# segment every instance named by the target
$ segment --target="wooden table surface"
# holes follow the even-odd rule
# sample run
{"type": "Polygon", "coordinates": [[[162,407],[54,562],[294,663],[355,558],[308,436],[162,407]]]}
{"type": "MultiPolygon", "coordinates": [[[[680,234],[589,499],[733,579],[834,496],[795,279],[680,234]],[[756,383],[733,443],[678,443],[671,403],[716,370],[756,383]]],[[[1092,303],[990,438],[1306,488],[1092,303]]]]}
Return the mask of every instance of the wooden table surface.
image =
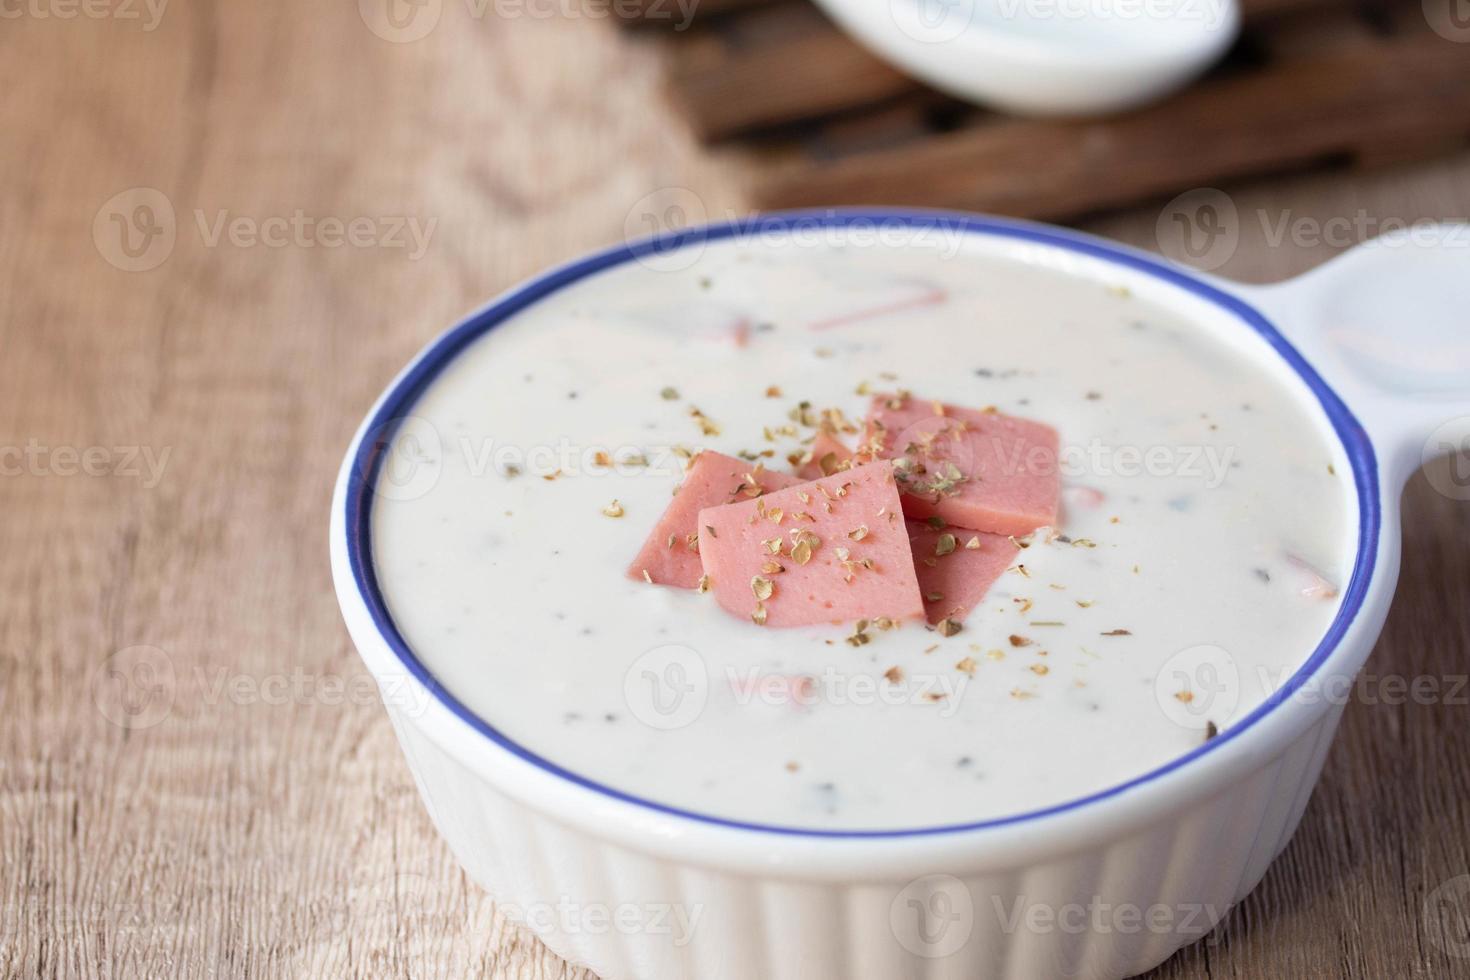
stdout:
{"type": "MultiPolygon", "coordinates": [[[[433,830],[339,617],[328,577],[325,524],[334,470],[362,412],[411,353],[467,308],[542,266],[616,239],[670,202],[718,216],[741,211],[740,158],[703,155],[672,117],[658,88],[658,51],[567,4],[525,4],[477,17],[474,3],[428,3],[441,21],[420,41],[385,40],[367,27],[373,3],[123,3],[81,7],[68,0],[0,4],[0,630],[0,976],[585,976],[496,915],[493,901],[463,876],[433,830]]],[[[1463,683],[1470,660],[1470,511],[1418,476],[1408,489],[1404,579],[1369,673],[1431,678],[1445,695],[1408,705],[1368,693],[1355,697],[1297,838],[1259,887],[1210,938],[1157,970],[1155,977],[1446,977],[1470,971],[1470,709],[1463,683]]],[[[1222,273],[1264,281],[1309,268],[1337,249],[1300,232],[1335,216],[1382,220],[1470,216],[1470,154],[1385,172],[1324,174],[1230,186],[1241,242],[1222,273]],[[1296,243],[1273,239],[1284,218],[1296,243]]],[[[1161,203],[1087,226],[1153,248],[1161,203]]]]}

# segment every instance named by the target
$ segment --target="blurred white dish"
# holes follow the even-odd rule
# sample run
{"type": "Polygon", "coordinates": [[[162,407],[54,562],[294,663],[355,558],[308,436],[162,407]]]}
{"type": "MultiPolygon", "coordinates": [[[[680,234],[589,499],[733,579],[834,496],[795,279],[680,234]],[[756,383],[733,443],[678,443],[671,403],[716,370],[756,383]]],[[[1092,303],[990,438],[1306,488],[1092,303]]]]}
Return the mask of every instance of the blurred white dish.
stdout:
{"type": "Polygon", "coordinates": [[[816,0],[846,32],[898,68],[951,95],[989,107],[1030,115],[1092,115],[1126,110],[1164,96],[1198,76],[1224,53],[1239,32],[1239,0],[816,0]]]}

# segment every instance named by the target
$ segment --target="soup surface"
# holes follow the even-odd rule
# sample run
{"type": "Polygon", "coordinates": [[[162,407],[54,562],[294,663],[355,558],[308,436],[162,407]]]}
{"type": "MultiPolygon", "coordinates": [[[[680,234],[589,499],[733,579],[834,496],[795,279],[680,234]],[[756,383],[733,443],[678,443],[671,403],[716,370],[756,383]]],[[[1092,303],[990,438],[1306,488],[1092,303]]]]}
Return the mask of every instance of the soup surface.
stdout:
{"type": "Polygon", "coordinates": [[[1250,712],[1310,654],[1332,620],[1351,560],[1353,490],[1348,467],[1317,403],[1252,330],[1170,285],[1091,259],[955,230],[875,240],[741,238],[596,273],[528,308],[465,348],[426,389],[394,443],[373,506],[373,550],[379,581],[403,637],[450,692],[509,738],[569,771],[650,801],[724,818],[800,828],[897,829],[970,822],[1057,804],[1124,782],[1190,750],[1250,712]],[[851,644],[852,624],[774,630],[728,614],[707,595],[630,580],[625,570],[668,502],[690,454],[707,447],[782,471],[817,431],[809,423],[829,407],[860,424],[873,392],[894,391],[1043,421],[1060,432],[1063,501],[1059,527],[1037,531],[955,636],[912,621],[851,644]]]}

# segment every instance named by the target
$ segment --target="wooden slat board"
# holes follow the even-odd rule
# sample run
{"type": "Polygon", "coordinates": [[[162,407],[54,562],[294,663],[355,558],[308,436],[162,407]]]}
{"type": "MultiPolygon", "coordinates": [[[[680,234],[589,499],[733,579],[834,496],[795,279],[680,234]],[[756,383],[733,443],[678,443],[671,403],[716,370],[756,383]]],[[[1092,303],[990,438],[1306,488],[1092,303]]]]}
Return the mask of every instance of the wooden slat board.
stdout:
{"type": "Polygon", "coordinates": [[[1418,2],[1399,0],[1350,5],[1337,0],[1250,0],[1246,32],[1225,63],[1199,83],[1159,104],[1112,118],[1073,121],[1023,120],[986,111],[949,99],[900,74],[841,34],[806,0],[729,0],[686,32],[668,32],[670,94],[698,138],[710,143],[742,142],[751,152],[751,198],[764,208],[863,203],[957,207],[1035,218],[1069,218],[1225,180],[1349,160],[1369,165],[1443,150],[1470,140],[1470,51],[1433,33],[1418,2]]]}

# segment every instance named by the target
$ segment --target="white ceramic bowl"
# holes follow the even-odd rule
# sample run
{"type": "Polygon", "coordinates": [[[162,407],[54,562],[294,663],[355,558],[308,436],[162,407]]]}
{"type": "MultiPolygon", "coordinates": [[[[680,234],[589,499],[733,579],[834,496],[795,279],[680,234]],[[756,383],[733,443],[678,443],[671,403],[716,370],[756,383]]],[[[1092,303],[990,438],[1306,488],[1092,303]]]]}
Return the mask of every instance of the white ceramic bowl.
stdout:
{"type": "Polygon", "coordinates": [[[1228,284],[1187,271],[1147,254],[1062,229],[941,212],[831,211],[782,214],[620,246],[552,271],[505,294],[435,341],[395,380],[364,423],[344,460],[331,511],[330,546],[336,591],[352,638],[379,684],[406,757],[434,822],[466,869],[556,952],[609,978],[887,979],[897,977],[1121,977],[1147,970],[1204,933],[1259,881],[1296,828],[1330,743],[1350,681],[1364,662],[1385,619],[1399,565],[1398,499],[1402,483],[1426,456],[1470,441],[1470,360],[1457,326],[1470,302],[1470,227],[1438,226],[1379,240],[1292,282],[1262,288],[1228,284]],[[804,222],[838,230],[882,223],[920,230],[942,223],[1005,255],[1108,278],[1213,330],[1244,331],[1287,365],[1317,403],[1350,462],[1358,509],[1356,560],[1339,615],[1316,650],[1265,704],[1186,756],[1118,787],[1046,810],[967,825],[886,832],[815,832],[735,823],[638,800],[598,782],[598,773],[569,773],[503,736],[440,687],[398,636],[375,585],[367,533],[377,462],[415,396],[459,349],[517,310],[600,269],[739,234],[780,233],[804,222]]]}
{"type": "Polygon", "coordinates": [[[1119,112],[1165,96],[1195,78],[1223,55],[1240,31],[1238,0],[817,0],[823,10],[856,40],[904,71],[953,96],[1003,110],[1030,115],[1086,115],[1119,112]]]}

